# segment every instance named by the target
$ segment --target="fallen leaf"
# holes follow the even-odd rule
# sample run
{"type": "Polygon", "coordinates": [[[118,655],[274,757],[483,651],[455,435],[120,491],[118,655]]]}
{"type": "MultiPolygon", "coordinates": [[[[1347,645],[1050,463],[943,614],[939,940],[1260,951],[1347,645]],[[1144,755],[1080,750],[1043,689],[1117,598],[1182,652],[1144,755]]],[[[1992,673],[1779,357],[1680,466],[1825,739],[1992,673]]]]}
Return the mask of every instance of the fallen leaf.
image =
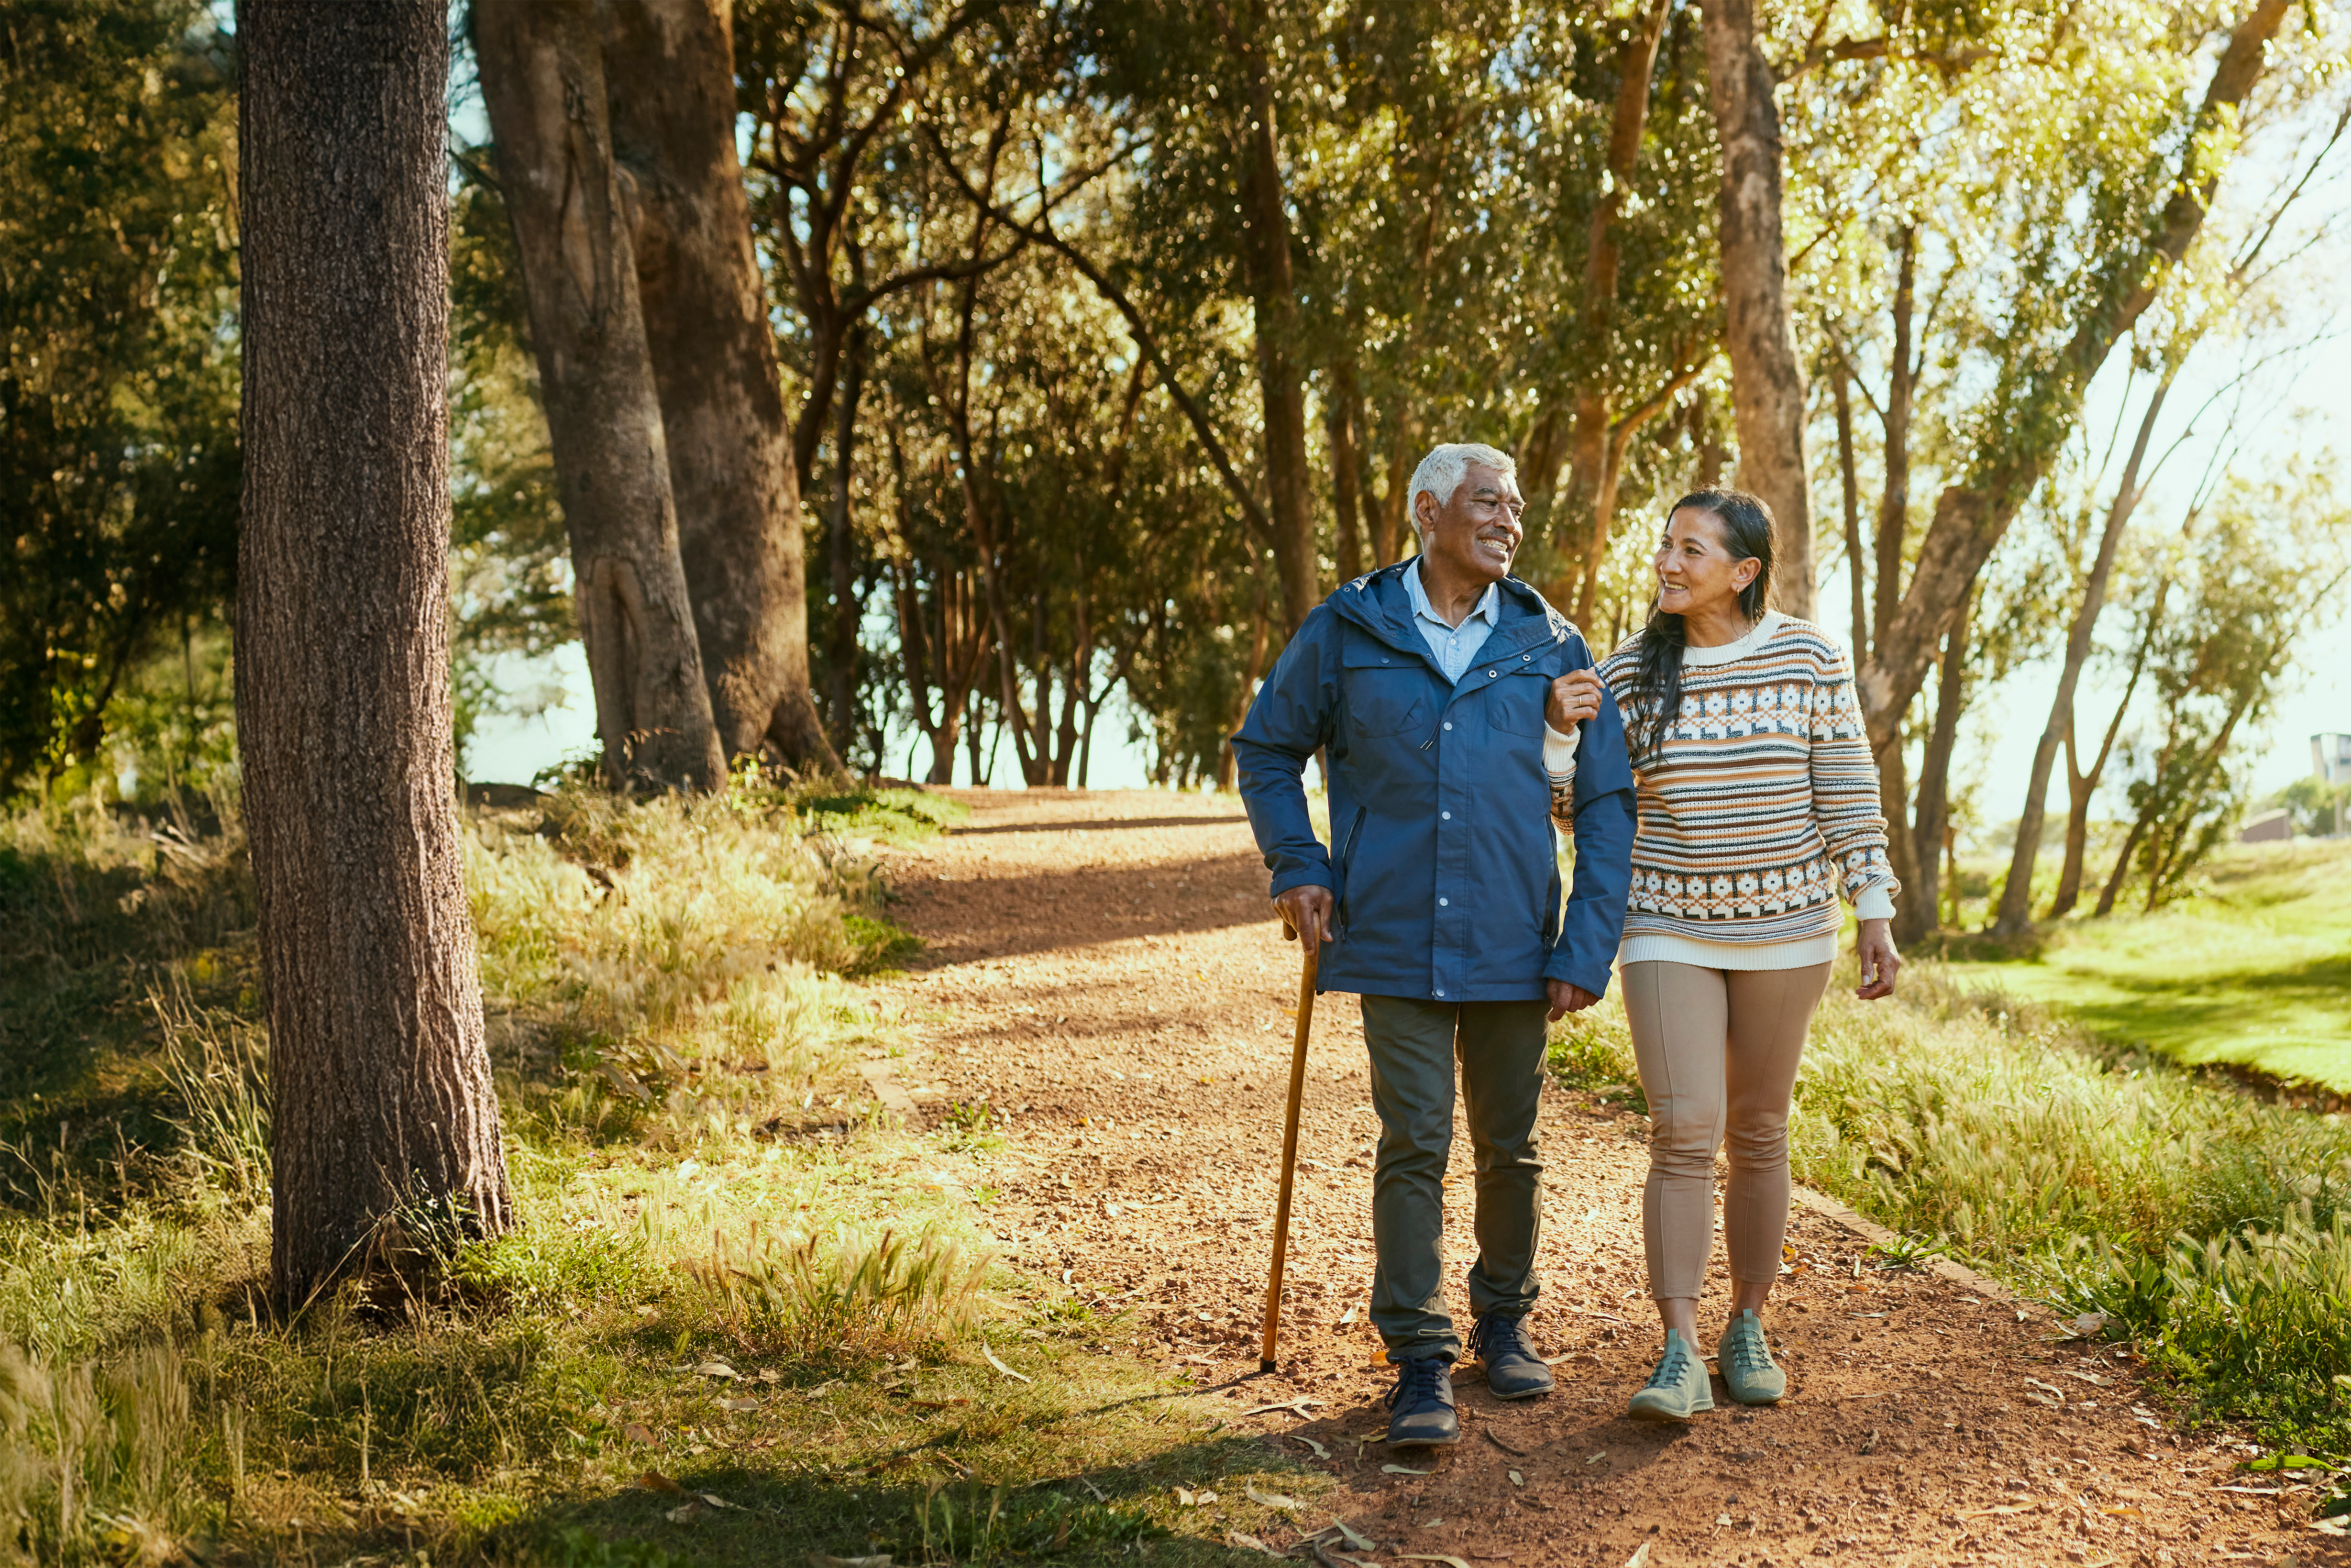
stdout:
{"type": "MultiPolygon", "coordinates": [[[[780,1374],[771,1368],[763,1368],[757,1375],[760,1381],[770,1384],[781,1382],[780,1374]]],[[[844,1561],[865,1561],[863,1560],[841,1560],[844,1561]]]]}
{"type": "Polygon", "coordinates": [[[1033,1382],[1032,1378],[1011,1368],[996,1356],[983,1342],[980,1347],[984,1356],[992,1366],[1004,1375],[1024,1383],[1033,1382]]]}
{"type": "Polygon", "coordinates": [[[1651,1553],[1651,1542],[1645,1540],[1626,1562],[1623,1568],[1647,1568],[1651,1553]]]}
{"type": "Polygon", "coordinates": [[[1727,1513],[1719,1513],[1715,1522],[1718,1527],[1728,1527],[1733,1522],[1731,1516],[1727,1513]]]}
{"type": "Polygon", "coordinates": [[[684,1489],[676,1481],[653,1469],[643,1473],[636,1479],[635,1485],[643,1490],[682,1494],[684,1489]]]}
{"type": "Polygon", "coordinates": [[[702,1493],[696,1495],[701,1501],[716,1509],[733,1509],[738,1507],[714,1494],[702,1493]]]}
{"type": "Polygon", "coordinates": [[[1236,1531],[1227,1532],[1226,1543],[1234,1547],[1252,1550],[1270,1556],[1280,1555],[1264,1542],[1251,1535],[1236,1531]]]}
{"type": "Polygon", "coordinates": [[[1264,1492],[1252,1486],[1245,1486],[1246,1494],[1253,1500],[1263,1506],[1283,1510],[1295,1510],[1301,1506],[1297,1500],[1283,1494],[1264,1492]]]}
{"type": "Polygon", "coordinates": [[[720,1408],[732,1412],[746,1412],[759,1408],[759,1401],[755,1398],[721,1398],[716,1402],[720,1408]]]}
{"type": "Polygon", "coordinates": [[[650,1446],[655,1445],[656,1437],[648,1427],[639,1422],[630,1422],[623,1427],[624,1439],[650,1446]]]}
{"type": "Polygon", "coordinates": [[[707,1361],[694,1367],[693,1371],[699,1375],[731,1380],[738,1379],[741,1375],[728,1364],[716,1361],[707,1361]]]}
{"type": "Polygon", "coordinates": [[[1605,1458],[1608,1451],[1604,1449],[1596,1451],[1586,1458],[1584,1461],[1587,1465],[1595,1464],[1605,1458]]]}
{"type": "Polygon", "coordinates": [[[1324,1533],[1336,1531],[1347,1545],[1357,1552],[1368,1552],[1374,1548],[1374,1543],[1352,1528],[1344,1520],[1334,1517],[1332,1524],[1324,1533]]]}
{"type": "Polygon", "coordinates": [[[1310,1437],[1299,1436],[1295,1439],[1310,1448],[1318,1458],[1329,1458],[1329,1451],[1323,1445],[1310,1437]]]}
{"type": "Polygon", "coordinates": [[[2110,1320],[2108,1314],[2099,1312],[2087,1312],[2074,1317],[2070,1324],[2074,1336],[2079,1338],[2092,1338],[2101,1333],[2110,1320]]]}
{"type": "Polygon", "coordinates": [[[1418,1476],[1426,1476],[1434,1474],[1433,1470],[1417,1469],[1388,1462],[1382,1467],[1383,1473],[1391,1474],[1418,1476]]]}
{"type": "Polygon", "coordinates": [[[1357,1310],[1354,1305],[1350,1305],[1336,1322],[1338,1326],[1343,1327],[1350,1325],[1357,1320],[1357,1310]]]}
{"type": "Polygon", "coordinates": [[[673,1523],[688,1523],[710,1511],[698,1501],[691,1500],[674,1509],[666,1511],[664,1517],[673,1523]]]}
{"type": "Polygon", "coordinates": [[[1434,1562],[1447,1564],[1451,1568],[1469,1568],[1469,1564],[1459,1557],[1442,1554],[1397,1553],[1400,1560],[1434,1562]]]}
{"type": "Polygon", "coordinates": [[[1959,1517],[1966,1518],[1995,1516],[2011,1516],[2032,1511],[2039,1507],[2038,1502],[2021,1505],[2001,1505],[1975,1510],[1959,1511],[1959,1517]]]}
{"type": "Polygon", "coordinates": [[[1525,1483],[1522,1476],[1520,1471],[1513,1469],[1507,1472],[1509,1478],[1514,1486],[1523,1487],[1525,1483]]]}
{"type": "Polygon", "coordinates": [[[1187,1488],[1178,1486],[1175,1490],[1176,1499],[1180,1506],[1189,1507],[1196,1506],[1196,1494],[1187,1488]]]}

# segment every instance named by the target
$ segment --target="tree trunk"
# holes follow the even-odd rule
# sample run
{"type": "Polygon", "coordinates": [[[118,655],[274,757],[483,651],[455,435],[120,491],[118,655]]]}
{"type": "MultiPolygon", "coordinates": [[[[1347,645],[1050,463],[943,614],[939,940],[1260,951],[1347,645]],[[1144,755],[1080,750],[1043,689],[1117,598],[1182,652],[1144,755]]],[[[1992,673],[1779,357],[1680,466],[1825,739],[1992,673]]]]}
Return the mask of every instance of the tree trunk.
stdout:
{"type": "Polygon", "coordinates": [[[664,423],[683,564],[720,744],[730,758],[766,745],[790,766],[831,773],[840,766],[817,721],[810,693],[800,491],[737,142],[731,0],[601,0],[599,9],[614,154],[633,177],[638,208],[633,246],[642,308],[664,423]]]}
{"type": "Polygon", "coordinates": [[[1941,849],[1948,841],[1949,768],[1955,747],[1957,727],[1966,704],[1966,665],[1971,601],[1961,606],[1947,640],[1939,674],[1936,716],[1924,753],[1910,841],[1917,886],[1905,885],[1893,931],[1898,943],[1909,946],[1936,930],[1939,924],[1941,902],[1941,849]]]}
{"type": "Polygon", "coordinates": [[[1719,250],[1726,310],[1726,344],[1731,363],[1740,485],[1767,502],[1777,521],[1775,598],[1785,612],[1806,619],[1813,617],[1814,571],[1810,500],[1804,453],[1805,398],[1789,308],[1782,220],[1782,135],[1774,94],[1777,79],[1760,45],[1752,0],[1703,0],[1709,94],[1720,147],[1719,250]]]}
{"type": "Polygon", "coordinates": [[[1923,682],[1960,586],[1975,577],[2071,434],[2090,381],[2153,299],[2158,278],[2182,259],[2212,203],[2226,160],[2217,155],[2206,132],[2231,121],[2261,77],[2267,47],[2291,8],[2291,0],[2253,0],[2215,65],[2173,193],[2137,246],[2090,279],[2074,335],[2063,350],[2023,374],[1986,427],[1992,433],[1983,447],[1969,455],[1968,478],[1943,490],[1896,612],[1882,626],[1870,659],[1857,673],[1856,685],[1874,737],[1889,715],[1896,725],[1923,682]]]}
{"type": "Polygon", "coordinates": [[[448,635],[446,16],[438,0],[371,0],[332,5],[246,0],[237,16],[242,63],[244,492],[235,651],[236,714],[270,1035],[273,1287],[289,1309],[310,1301],[339,1275],[380,1262],[396,1215],[416,1216],[472,1237],[500,1234],[514,1223],[455,820],[448,635]]]}
{"type": "Polygon", "coordinates": [[[1352,580],[1364,572],[1361,520],[1360,471],[1356,422],[1362,401],[1356,387],[1356,369],[1351,358],[1333,364],[1326,409],[1326,425],[1332,466],[1334,509],[1336,519],[1337,570],[1341,582],[1352,580]]]}
{"type": "Polygon", "coordinates": [[[1262,406],[1263,450],[1270,501],[1269,517],[1287,632],[1294,632],[1322,598],[1314,526],[1309,500],[1303,377],[1298,361],[1298,316],[1271,79],[1264,48],[1263,3],[1254,5],[1252,37],[1236,42],[1246,74],[1248,105],[1241,198],[1246,225],[1243,248],[1252,297],[1255,345],[1262,406]]]}
{"type": "Polygon", "coordinates": [[[2137,648],[2124,694],[2104,735],[2099,750],[2087,769],[2077,767],[2073,729],[2069,727],[2066,741],[2069,794],[2064,861],[2048,918],[2054,920],[2071,912],[2078,899],[2085,867],[2087,814],[2136,690],[2158,627],[2167,582],[2159,583],[2148,622],[2137,648]]]}
{"type": "Polygon", "coordinates": [[[828,560],[832,601],[827,648],[829,715],[835,750],[845,755],[854,733],[856,676],[862,604],[856,595],[852,496],[854,476],[854,443],[866,364],[866,330],[862,322],[852,329],[845,356],[846,369],[835,405],[833,493],[828,511],[828,560]]]}
{"type": "Polygon", "coordinates": [[[1229,738],[1244,723],[1258,683],[1265,672],[1270,626],[1264,597],[1260,591],[1252,617],[1250,648],[1246,674],[1218,758],[1217,788],[1220,793],[1230,793],[1235,786],[1238,760],[1229,738]]]}
{"type": "Polygon", "coordinates": [[[725,761],[705,683],[681,559],[664,426],[640,307],[630,220],[620,172],[611,156],[601,57],[589,0],[477,0],[473,12],[476,56],[506,199],[516,235],[557,476],[573,552],[576,598],[611,782],[706,789],[724,779],[725,761]]]}
{"type": "MultiPolygon", "coordinates": [[[[1589,220],[1581,319],[1583,340],[1597,357],[1613,350],[1621,253],[1615,225],[1636,172],[1656,54],[1668,8],[1667,0],[1654,0],[1637,28],[1627,31],[1616,52],[1617,88],[1614,104],[1604,193],[1589,220]]],[[[1575,620],[1591,625],[1597,584],[1609,540],[1624,444],[1617,440],[1605,376],[1590,374],[1573,403],[1568,503],[1554,524],[1554,534],[1580,527],[1581,583],[1575,602],[1575,620]]]]}
{"type": "MultiPolygon", "coordinates": [[[[1873,649],[1882,642],[1901,602],[1902,569],[1910,505],[1911,460],[1909,448],[1915,393],[1923,369],[1914,355],[1917,229],[1907,225],[1898,239],[1896,283],[1891,312],[1894,339],[1883,418],[1884,471],[1876,544],[1873,649]]],[[[1856,645],[1856,665],[1865,657],[1865,650],[1856,645]]]]}
{"type": "Polygon", "coordinates": [[[1993,930],[2001,936],[2015,936],[2029,928],[2031,883],[2043,835],[2046,795],[2059,747],[2072,732],[2074,703],[2080,675],[2094,645],[2095,623],[2102,612],[2113,565],[2123,536],[2140,497],[2139,473],[2169,385],[2168,374],[2155,388],[2105,522],[2096,555],[2084,586],[2083,600],[2073,621],[2059,684],[2032,764],[2010,870],[1993,930]]]}
{"type": "Polygon", "coordinates": [[[1867,655],[1869,625],[1867,587],[1869,577],[1863,553],[1849,370],[1840,359],[1831,371],[1837,429],[1845,548],[1850,589],[1852,652],[1856,664],[1867,655]]]}

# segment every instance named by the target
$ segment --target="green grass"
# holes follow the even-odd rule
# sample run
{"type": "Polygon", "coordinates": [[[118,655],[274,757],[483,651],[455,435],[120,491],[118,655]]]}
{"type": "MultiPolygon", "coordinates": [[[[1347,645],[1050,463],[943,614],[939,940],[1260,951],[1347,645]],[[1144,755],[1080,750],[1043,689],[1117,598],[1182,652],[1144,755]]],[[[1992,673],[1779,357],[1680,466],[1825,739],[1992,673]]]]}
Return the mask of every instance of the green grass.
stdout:
{"type": "Polygon", "coordinates": [[[1950,971],[1959,980],[2058,1009],[2079,1026],[2122,1048],[2147,1048],[2189,1065],[2227,1064],[2351,1094],[2351,842],[2236,847],[2213,859],[2196,894],[2150,914],[2117,914],[2104,919],[2069,919],[2045,927],[2038,956],[2003,962],[1955,963],[1950,971]]]}
{"type": "MultiPolygon", "coordinates": [[[[2071,1314],[2104,1312],[2107,1337],[2129,1339],[2147,1364],[2168,1378],[2186,1419],[2247,1419],[2271,1445],[2351,1458],[2351,1124],[2271,1102],[2227,1080],[2186,1070],[2147,1051],[2123,1052],[2035,1009],[1965,988],[1933,963],[1913,966],[1894,1001],[1859,1004],[1849,957],[1815,1018],[1790,1126],[1794,1175],[1897,1232],[1905,1255],[1944,1250],[2071,1314]]],[[[1585,1090],[1637,1084],[1622,1009],[1614,998],[1554,1028],[1552,1065],[1564,1082],[1585,1090]]]]}
{"type": "Polygon", "coordinates": [[[778,1547],[944,1564],[1026,1556],[1107,1563],[1148,1537],[1156,1562],[1224,1563],[1223,1532],[1264,1528],[1261,1505],[1179,1506],[1177,1485],[1246,1499],[1249,1482],[1306,1496],[1326,1483],[1217,1420],[1190,1383],[1142,1362],[1134,1311],[1005,1265],[989,1239],[990,1167],[1005,1149],[986,1106],[966,1107],[935,1134],[898,1127],[871,1111],[852,1063],[904,1051],[906,1022],[856,978],[908,950],[861,839],[873,803],[811,801],[742,782],[716,800],[628,804],[581,790],[468,820],[467,870],[520,1228],[449,1251],[404,1294],[351,1287],[287,1320],[266,1295],[268,1091],[244,850],[229,801],[209,809],[218,831],[163,833],[83,804],[0,822],[0,1563],[371,1561],[404,1563],[772,1564],[778,1547]]]}

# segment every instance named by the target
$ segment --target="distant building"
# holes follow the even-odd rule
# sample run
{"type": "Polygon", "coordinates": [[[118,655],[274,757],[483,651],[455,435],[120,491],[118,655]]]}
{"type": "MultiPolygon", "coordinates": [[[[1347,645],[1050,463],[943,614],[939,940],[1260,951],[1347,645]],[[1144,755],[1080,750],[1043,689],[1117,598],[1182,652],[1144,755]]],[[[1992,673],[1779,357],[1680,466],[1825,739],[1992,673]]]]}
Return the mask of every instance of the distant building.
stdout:
{"type": "Polygon", "coordinates": [[[2314,776],[2330,786],[2339,787],[2351,782],[2351,734],[2318,734],[2311,737],[2314,776]]]}
{"type": "Polygon", "coordinates": [[[2291,841],[2294,837],[2293,816],[2288,810],[2280,809],[2262,813],[2248,820],[2238,833],[2238,842],[2248,843],[2291,841]]]}

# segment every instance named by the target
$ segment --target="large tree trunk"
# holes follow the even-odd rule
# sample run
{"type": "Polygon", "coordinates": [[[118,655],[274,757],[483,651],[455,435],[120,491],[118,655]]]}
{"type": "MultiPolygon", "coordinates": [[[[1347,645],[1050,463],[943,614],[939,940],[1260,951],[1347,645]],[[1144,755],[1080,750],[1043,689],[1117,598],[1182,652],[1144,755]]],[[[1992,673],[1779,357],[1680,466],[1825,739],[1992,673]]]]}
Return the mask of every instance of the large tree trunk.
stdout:
{"type": "Polygon", "coordinates": [[[1866,656],[1869,628],[1867,587],[1869,575],[1862,549],[1857,465],[1855,458],[1849,370],[1840,359],[1831,371],[1837,431],[1845,550],[1849,581],[1852,652],[1856,664],[1866,656]]]}
{"type": "Polygon", "coordinates": [[[309,1301],[338,1275],[378,1262],[395,1214],[425,1216],[462,1234],[494,1236],[513,1224],[456,823],[446,601],[450,529],[445,379],[448,321],[444,5],[437,0],[356,0],[334,5],[251,0],[240,6],[245,480],[235,653],[236,713],[271,1042],[272,1282],[289,1307],[309,1301]]]}
{"type": "Polygon", "coordinates": [[[1962,585],[1975,577],[2073,432],[2089,382],[2152,301],[2160,277],[2184,256],[2213,200],[2226,160],[2216,156],[2206,132],[2231,120],[2261,76],[2266,49],[2292,6],[2291,0],[2253,0],[2219,57],[2199,110],[2188,159],[2163,209],[2151,220],[2143,240],[2093,279],[2073,336],[2064,349],[2022,376],[1996,415],[1984,422],[1991,433],[1983,448],[1971,455],[1968,477],[1940,494],[1907,587],[1855,680],[1874,739],[1884,727],[1896,727],[1925,679],[1962,585]]]}
{"type": "Polygon", "coordinates": [[[1246,76],[1248,97],[1241,198],[1248,225],[1243,246],[1252,297],[1255,345],[1262,406],[1262,442],[1270,502],[1269,518],[1281,592],[1284,629],[1293,633],[1322,597],[1310,497],[1303,376],[1298,358],[1298,313],[1271,80],[1264,47],[1264,6],[1261,0],[1253,8],[1251,37],[1236,42],[1246,76]]]}
{"type": "Polygon", "coordinates": [[[1940,924],[1942,848],[1948,839],[1949,772],[1959,722],[1966,704],[1966,668],[1971,602],[1963,604],[1947,639],[1940,670],[1936,716],[1924,752],[1910,841],[1915,885],[1906,883],[1894,924],[1894,936],[1902,945],[1912,945],[1937,929],[1940,924]]]}
{"type": "Polygon", "coordinates": [[[2001,937],[2020,935],[2031,926],[2031,884],[2043,836],[2046,796],[2059,747],[2071,736],[2079,677],[2094,645],[2095,625],[2105,601],[2107,585],[2122,538],[2141,495],[2139,475],[2169,383],[2168,375],[2155,389],[2107,514],[2097,549],[2069,634],[2060,682],[2032,763],[2010,869],[1993,929],[2001,937]]]}
{"type": "Polygon", "coordinates": [[[1805,395],[1790,314],[1782,209],[1783,175],[1775,75],[1761,49],[1752,0],[1703,0],[1710,99],[1720,148],[1719,247],[1739,451],[1739,483],[1768,503],[1777,521],[1775,598],[1785,612],[1806,619],[1813,617],[1814,561],[1804,448],[1805,395]]]}
{"type": "Polygon", "coordinates": [[[800,487],[736,141],[731,0],[601,0],[599,8],[614,153],[633,177],[638,207],[633,247],[642,308],[664,423],[682,559],[720,743],[729,758],[767,746],[790,766],[831,772],[840,766],[811,703],[800,487]]]}
{"type": "Polygon", "coordinates": [[[578,606],[609,780],[705,789],[723,780],[725,769],[680,557],[664,423],[640,308],[630,215],[609,135],[601,56],[590,0],[476,0],[473,12],[475,50],[506,199],[515,229],[558,482],[571,542],[578,606]]]}

